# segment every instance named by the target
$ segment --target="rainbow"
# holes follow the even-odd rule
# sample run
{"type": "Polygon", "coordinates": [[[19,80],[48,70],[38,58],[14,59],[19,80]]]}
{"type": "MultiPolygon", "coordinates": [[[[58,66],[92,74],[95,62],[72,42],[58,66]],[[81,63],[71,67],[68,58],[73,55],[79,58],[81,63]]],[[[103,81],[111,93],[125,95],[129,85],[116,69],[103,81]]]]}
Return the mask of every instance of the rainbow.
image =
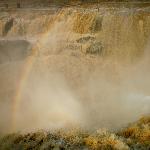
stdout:
{"type": "Polygon", "coordinates": [[[15,132],[16,131],[17,123],[16,125],[17,121],[17,116],[21,101],[21,99],[24,87],[25,87],[29,76],[34,64],[35,63],[38,49],[44,45],[44,41],[47,40],[48,37],[50,33],[51,26],[54,25],[55,21],[61,16],[62,12],[61,10],[56,16],[57,17],[53,17],[55,18],[53,19],[51,24],[49,24],[48,28],[49,30],[42,34],[41,33],[40,43],[39,40],[35,44],[32,49],[32,55],[28,57],[22,68],[20,78],[18,83],[17,84],[16,92],[15,93],[13,99],[12,105],[12,109],[11,126],[11,131],[15,132]]]}

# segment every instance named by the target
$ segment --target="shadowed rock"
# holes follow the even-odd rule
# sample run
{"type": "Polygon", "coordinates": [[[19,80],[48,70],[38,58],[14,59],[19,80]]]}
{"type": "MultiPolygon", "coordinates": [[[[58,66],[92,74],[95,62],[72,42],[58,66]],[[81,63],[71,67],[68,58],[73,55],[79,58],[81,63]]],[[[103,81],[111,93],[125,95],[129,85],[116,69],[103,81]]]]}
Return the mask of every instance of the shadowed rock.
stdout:
{"type": "Polygon", "coordinates": [[[86,36],[88,37],[83,37],[78,39],[77,42],[80,43],[85,43],[90,41],[90,42],[94,40],[95,40],[95,38],[90,36],[86,36]]]}
{"type": "Polygon", "coordinates": [[[9,31],[10,31],[13,26],[14,19],[12,18],[7,22],[6,23],[3,30],[3,36],[6,36],[9,31]]]}
{"type": "Polygon", "coordinates": [[[86,53],[89,54],[96,54],[94,55],[99,54],[97,55],[102,55],[103,51],[102,43],[100,42],[96,42],[92,43],[86,50],[86,53]]]}

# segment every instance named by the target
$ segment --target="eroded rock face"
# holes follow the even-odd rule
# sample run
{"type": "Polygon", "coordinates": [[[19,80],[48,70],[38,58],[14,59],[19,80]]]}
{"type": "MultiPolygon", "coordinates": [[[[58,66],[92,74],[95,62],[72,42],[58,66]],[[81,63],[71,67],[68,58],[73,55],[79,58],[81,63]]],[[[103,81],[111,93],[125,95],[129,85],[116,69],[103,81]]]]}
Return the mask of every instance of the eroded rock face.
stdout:
{"type": "Polygon", "coordinates": [[[32,47],[30,43],[28,41],[22,40],[1,40],[0,43],[0,64],[1,64],[14,61],[22,60],[26,58],[27,56],[31,55],[31,47],[32,47]]]}

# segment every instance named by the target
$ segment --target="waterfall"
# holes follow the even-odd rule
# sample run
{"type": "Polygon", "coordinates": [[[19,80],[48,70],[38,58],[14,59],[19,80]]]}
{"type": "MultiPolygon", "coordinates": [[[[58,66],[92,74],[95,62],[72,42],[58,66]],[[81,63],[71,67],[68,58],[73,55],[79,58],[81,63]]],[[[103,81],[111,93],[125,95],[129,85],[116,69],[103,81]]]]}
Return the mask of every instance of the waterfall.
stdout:
{"type": "Polygon", "coordinates": [[[74,124],[86,126],[87,128],[94,127],[98,127],[119,128],[143,114],[149,113],[149,93],[150,95],[149,64],[150,13],[149,9],[144,8],[107,7],[102,6],[98,9],[95,7],[73,7],[53,8],[44,10],[19,10],[5,11],[0,14],[0,98],[0,117],[6,116],[0,123],[0,130],[7,131],[10,127],[12,108],[14,95],[19,91],[17,87],[21,87],[20,101],[17,116],[16,122],[18,130],[26,130],[44,128],[59,128],[68,126],[74,124]],[[23,86],[18,85],[21,81],[19,80],[23,80],[23,86]]]}

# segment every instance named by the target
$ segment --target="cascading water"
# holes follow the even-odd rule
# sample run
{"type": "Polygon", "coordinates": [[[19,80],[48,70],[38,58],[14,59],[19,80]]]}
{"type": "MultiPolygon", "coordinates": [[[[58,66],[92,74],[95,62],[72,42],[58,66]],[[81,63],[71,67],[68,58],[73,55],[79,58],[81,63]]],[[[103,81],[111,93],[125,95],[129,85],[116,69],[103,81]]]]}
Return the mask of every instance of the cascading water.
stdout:
{"type": "Polygon", "coordinates": [[[96,128],[103,127],[113,128],[119,127],[127,123],[136,119],[141,115],[149,113],[149,106],[150,82],[149,78],[150,72],[148,65],[150,29],[150,13],[147,9],[141,8],[112,8],[102,7],[94,9],[70,7],[66,8],[41,11],[37,10],[30,12],[7,12],[0,14],[0,36],[2,40],[6,40],[5,43],[14,40],[22,39],[24,41],[17,51],[15,46],[9,47],[0,43],[0,60],[2,60],[0,64],[0,76],[1,86],[0,91],[1,99],[0,111],[6,118],[2,119],[0,125],[0,130],[11,130],[12,119],[15,123],[15,130],[29,130],[43,128],[60,128],[65,126],[69,126],[73,124],[96,128]],[[9,115],[14,110],[15,118],[9,115]],[[3,49],[9,49],[7,53],[3,53],[3,49]],[[14,56],[11,60],[2,58],[11,58],[12,54],[14,56]],[[12,109],[11,105],[15,105],[15,110],[12,109]],[[4,126],[7,122],[8,126],[4,126]],[[27,51],[29,55],[26,55],[27,51]],[[12,99],[18,99],[13,101],[12,99]]]}

